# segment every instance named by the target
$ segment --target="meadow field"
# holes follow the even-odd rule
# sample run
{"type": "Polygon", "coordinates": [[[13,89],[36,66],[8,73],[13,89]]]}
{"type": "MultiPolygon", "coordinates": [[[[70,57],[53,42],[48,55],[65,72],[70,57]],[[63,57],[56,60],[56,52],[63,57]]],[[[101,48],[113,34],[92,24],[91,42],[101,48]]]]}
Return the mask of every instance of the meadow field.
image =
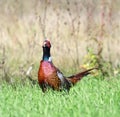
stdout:
{"type": "Polygon", "coordinates": [[[63,92],[58,92],[50,90],[44,94],[40,89],[38,85],[31,86],[29,83],[25,85],[17,84],[13,86],[11,85],[6,84],[2,84],[0,87],[0,116],[3,117],[55,117],[64,117],[62,116],[69,117],[119,117],[120,109],[120,80],[119,78],[120,76],[113,79],[109,81],[105,80],[99,80],[93,77],[90,76],[85,78],[79,83],[74,87],[71,89],[69,93],[63,92]]]}
{"type": "Polygon", "coordinates": [[[120,0],[57,0],[0,0],[0,117],[18,117],[27,117],[34,117],[32,116],[39,117],[81,117],[119,117],[120,109],[120,46],[120,0]],[[47,37],[52,43],[51,54],[53,59],[53,63],[67,76],[92,67],[96,67],[97,64],[96,57],[100,57],[102,60],[102,67],[106,74],[105,76],[100,74],[97,72],[84,78],[81,82],[71,89],[69,93],[63,92],[58,92],[50,90],[44,94],[39,87],[37,83],[33,85],[29,80],[26,73],[31,66],[32,70],[29,75],[36,82],[37,78],[37,74],[41,58],[42,58],[42,43],[47,37]]]}

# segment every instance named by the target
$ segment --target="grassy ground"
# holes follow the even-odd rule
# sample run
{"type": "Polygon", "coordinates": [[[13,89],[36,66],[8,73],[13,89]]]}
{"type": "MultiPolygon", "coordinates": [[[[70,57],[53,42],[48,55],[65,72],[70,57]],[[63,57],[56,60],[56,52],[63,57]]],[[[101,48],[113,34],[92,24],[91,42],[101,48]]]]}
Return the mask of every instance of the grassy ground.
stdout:
{"type": "Polygon", "coordinates": [[[90,76],[87,77],[83,79],[83,80],[70,90],[69,95],[64,92],[49,91],[44,94],[42,93],[41,89],[39,89],[38,85],[33,86],[33,87],[29,84],[23,85],[19,84],[14,86],[9,85],[5,83],[1,85],[0,90],[0,116],[3,117],[10,117],[8,116],[15,117],[44,117],[95,117],[119,117],[120,109],[120,80],[119,78],[113,78],[113,80],[108,80],[110,81],[104,80],[99,80],[94,78],[90,76]]]}
{"type": "Polygon", "coordinates": [[[67,0],[63,1],[63,0],[58,1],[52,0],[35,0],[37,1],[31,0],[1,0],[0,3],[1,7],[0,8],[0,65],[0,84],[3,80],[7,80],[9,82],[13,82],[19,79],[24,79],[26,71],[33,63],[34,67],[31,73],[33,79],[37,79],[37,74],[39,66],[39,63],[42,57],[42,44],[45,37],[50,39],[52,45],[51,52],[54,64],[62,71],[66,73],[75,73],[78,71],[80,71],[83,66],[85,57],[88,52],[88,48],[93,49],[93,53],[96,54],[98,53],[98,43],[96,39],[103,41],[103,46],[102,57],[109,62],[115,67],[115,71],[120,65],[120,51],[119,47],[120,43],[120,35],[119,37],[120,27],[119,13],[120,9],[119,0],[113,1],[106,1],[103,5],[102,2],[103,0],[92,0],[88,1],[84,0],[70,0],[72,1],[67,0]],[[105,7],[104,11],[101,9],[105,7]],[[105,32],[102,35],[101,32],[105,32]],[[8,79],[5,79],[7,75],[8,79]],[[75,71],[72,70],[75,69],[75,71]]]}

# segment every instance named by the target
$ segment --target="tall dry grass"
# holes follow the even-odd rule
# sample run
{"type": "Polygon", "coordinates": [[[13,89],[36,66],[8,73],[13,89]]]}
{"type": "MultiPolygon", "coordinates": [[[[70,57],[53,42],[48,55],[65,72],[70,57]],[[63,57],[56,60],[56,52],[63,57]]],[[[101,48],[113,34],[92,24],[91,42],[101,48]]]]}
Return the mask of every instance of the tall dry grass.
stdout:
{"type": "Polygon", "coordinates": [[[42,50],[41,46],[44,38],[50,38],[52,45],[52,49],[51,51],[54,63],[62,70],[68,72],[72,72],[76,71],[80,69],[80,65],[83,64],[83,57],[87,54],[86,47],[93,48],[95,53],[97,53],[99,45],[97,41],[102,40],[102,51],[101,56],[106,60],[111,61],[113,66],[117,66],[120,64],[119,59],[120,61],[120,38],[119,34],[120,30],[120,1],[118,0],[112,1],[114,0],[70,0],[72,1],[67,0],[63,1],[63,0],[56,1],[56,0],[12,0],[1,0],[0,3],[0,64],[0,77],[4,79],[4,78],[7,73],[7,79],[11,81],[13,76],[15,79],[19,79],[20,75],[24,79],[26,72],[30,65],[34,65],[34,68],[32,72],[33,78],[37,79],[37,72],[39,64],[42,54],[42,50]]]}

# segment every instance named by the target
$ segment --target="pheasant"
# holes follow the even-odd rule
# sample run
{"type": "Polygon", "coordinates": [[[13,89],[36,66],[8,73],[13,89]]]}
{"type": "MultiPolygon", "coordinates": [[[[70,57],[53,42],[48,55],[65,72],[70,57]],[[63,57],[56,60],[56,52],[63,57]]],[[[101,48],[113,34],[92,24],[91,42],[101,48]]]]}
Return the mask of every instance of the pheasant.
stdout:
{"type": "Polygon", "coordinates": [[[40,66],[38,72],[38,82],[40,86],[41,87],[43,92],[45,92],[48,88],[49,87],[53,89],[53,90],[57,90],[59,91],[64,90],[69,91],[71,87],[77,83],[79,81],[85,76],[89,74],[90,74],[91,69],[92,70],[96,68],[89,69],[85,71],[79,73],[68,77],[65,77],[61,71],[56,67],[54,65],[52,61],[51,55],[50,52],[51,44],[49,40],[45,40],[43,43],[42,47],[43,49],[43,57],[40,63],[40,66]]]}

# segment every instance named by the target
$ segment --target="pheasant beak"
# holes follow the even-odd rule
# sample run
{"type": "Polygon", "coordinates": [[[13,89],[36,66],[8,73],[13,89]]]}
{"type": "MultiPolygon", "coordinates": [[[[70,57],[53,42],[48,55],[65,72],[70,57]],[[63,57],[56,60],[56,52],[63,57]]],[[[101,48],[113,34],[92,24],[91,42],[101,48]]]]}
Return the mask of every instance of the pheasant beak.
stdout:
{"type": "Polygon", "coordinates": [[[42,46],[43,47],[47,47],[47,45],[45,41],[42,46]]]}

